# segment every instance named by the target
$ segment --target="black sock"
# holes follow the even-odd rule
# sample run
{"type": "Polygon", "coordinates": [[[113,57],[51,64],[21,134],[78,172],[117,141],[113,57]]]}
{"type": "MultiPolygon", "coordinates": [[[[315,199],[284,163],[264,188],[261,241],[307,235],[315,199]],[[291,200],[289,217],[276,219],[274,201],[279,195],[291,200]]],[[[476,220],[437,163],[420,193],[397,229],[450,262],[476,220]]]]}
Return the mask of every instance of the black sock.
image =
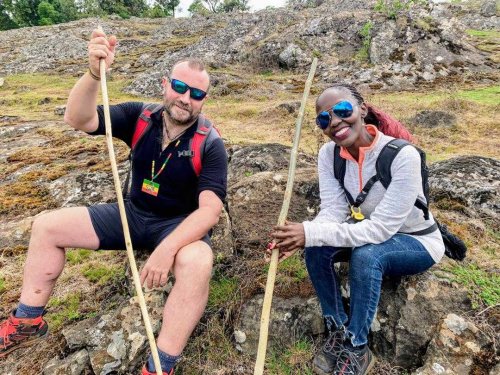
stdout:
{"type": "MultiPolygon", "coordinates": [[[[178,360],[181,356],[172,356],[158,349],[158,352],[162,369],[162,371],[169,373],[175,365],[178,360]]],[[[148,372],[152,372],[156,371],[152,355],[150,354],[147,364],[148,372]]]]}

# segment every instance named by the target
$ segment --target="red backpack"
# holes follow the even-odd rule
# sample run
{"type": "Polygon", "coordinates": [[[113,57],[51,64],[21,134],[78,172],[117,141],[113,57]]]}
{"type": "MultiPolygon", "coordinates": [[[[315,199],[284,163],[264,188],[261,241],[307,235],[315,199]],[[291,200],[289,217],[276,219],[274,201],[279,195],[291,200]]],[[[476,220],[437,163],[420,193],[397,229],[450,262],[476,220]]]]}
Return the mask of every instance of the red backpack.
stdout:
{"type": "MultiPolygon", "coordinates": [[[[207,140],[220,137],[219,131],[214,127],[210,121],[200,114],[198,118],[197,129],[194,135],[189,142],[189,150],[187,152],[191,158],[191,164],[196,175],[199,176],[202,169],[202,162],[203,154],[207,140]]],[[[129,187],[130,173],[132,169],[132,158],[134,150],[138,143],[150,128],[152,123],[151,119],[151,115],[164,107],[163,104],[152,103],[150,104],[144,104],[140,115],[137,120],[131,144],[131,148],[129,156],[130,166],[124,185],[123,194],[124,198],[128,193],[129,187]]]]}

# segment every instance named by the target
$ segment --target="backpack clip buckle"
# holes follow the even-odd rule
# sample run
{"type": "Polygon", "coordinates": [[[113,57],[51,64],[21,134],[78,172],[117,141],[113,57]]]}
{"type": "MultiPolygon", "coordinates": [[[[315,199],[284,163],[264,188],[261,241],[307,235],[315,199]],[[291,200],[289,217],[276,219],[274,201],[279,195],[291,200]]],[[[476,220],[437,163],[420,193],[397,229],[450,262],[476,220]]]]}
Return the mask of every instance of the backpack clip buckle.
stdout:
{"type": "Polygon", "coordinates": [[[194,155],[194,151],[192,150],[184,150],[182,151],[178,151],[178,157],[193,157],[194,155]]]}

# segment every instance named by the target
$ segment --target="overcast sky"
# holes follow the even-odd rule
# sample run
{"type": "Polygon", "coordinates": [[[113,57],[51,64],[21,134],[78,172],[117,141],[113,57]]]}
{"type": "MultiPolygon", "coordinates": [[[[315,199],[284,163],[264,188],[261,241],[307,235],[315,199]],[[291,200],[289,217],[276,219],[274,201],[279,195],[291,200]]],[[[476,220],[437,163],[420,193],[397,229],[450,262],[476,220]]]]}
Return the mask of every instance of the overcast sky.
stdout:
{"type": "MultiPolygon", "coordinates": [[[[249,2],[250,10],[254,11],[262,9],[268,6],[273,6],[277,7],[285,5],[286,0],[250,0],[249,2]]],[[[189,6],[194,0],[181,0],[180,5],[182,12],[175,12],[180,16],[187,16],[188,14],[187,10],[189,6]]]]}

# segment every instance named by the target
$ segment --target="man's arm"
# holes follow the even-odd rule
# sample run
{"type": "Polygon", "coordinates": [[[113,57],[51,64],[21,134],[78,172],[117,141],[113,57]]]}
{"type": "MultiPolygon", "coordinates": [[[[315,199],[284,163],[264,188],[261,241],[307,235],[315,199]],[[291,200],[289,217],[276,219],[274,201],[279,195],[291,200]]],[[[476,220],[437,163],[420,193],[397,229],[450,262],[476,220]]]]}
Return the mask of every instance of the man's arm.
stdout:
{"type": "Polygon", "coordinates": [[[64,121],[75,129],[84,131],[90,133],[98,129],[98,116],[96,111],[97,101],[97,96],[99,88],[99,81],[93,78],[92,75],[98,77],[100,69],[99,64],[101,58],[105,59],[107,69],[113,63],[116,43],[116,39],[113,35],[108,39],[104,33],[94,29],[88,46],[89,56],[89,68],[93,74],[86,72],[77,82],[71,91],[68,100],[65,112],[64,121]]]}
{"type": "Polygon", "coordinates": [[[148,288],[162,286],[166,284],[168,277],[168,273],[172,267],[176,255],[179,250],[185,246],[203,238],[213,226],[217,224],[223,205],[221,199],[213,192],[209,190],[203,190],[199,196],[199,208],[193,212],[181,222],[177,228],[160,243],[150,256],[143,268],[140,277],[142,286],[146,281],[148,288]]]}
{"type": "Polygon", "coordinates": [[[209,190],[205,190],[200,193],[199,198],[199,208],[193,212],[187,217],[181,223],[173,232],[162,241],[167,243],[166,247],[171,251],[175,253],[185,246],[204,237],[212,227],[217,224],[222,210],[223,204],[219,197],[213,192],[209,190]]]}

